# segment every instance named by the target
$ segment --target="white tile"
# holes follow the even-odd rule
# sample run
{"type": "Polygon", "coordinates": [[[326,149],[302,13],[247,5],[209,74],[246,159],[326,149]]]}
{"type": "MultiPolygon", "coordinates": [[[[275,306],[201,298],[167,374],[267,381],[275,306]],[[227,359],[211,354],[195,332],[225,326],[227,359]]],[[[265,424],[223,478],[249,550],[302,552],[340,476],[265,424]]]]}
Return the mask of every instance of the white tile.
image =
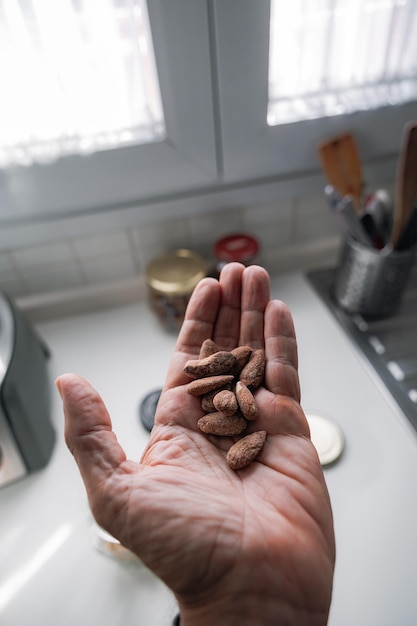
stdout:
{"type": "Polygon", "coordinates": [[[34,247],[21,249],[17,249],[12,252],[16,265],[23,274],[28,275],[38,272],[49,267],[53,268],[57,264],[72,264],[76,262],[70,246],[67,241],[57,243],[34,247]]]}
{"type": "Polygon", "coordinates": [[[290,219],[293,208],[293,201],[290,199],[284,202],[263,204],[247,208],[243,212],[243,223],[248,226],[255,226],[259,223],[265,223],[263,224],[273,223],[279,220],[286,220],[290,219]]]}
{"type": "Polygon", "coordinates": [[[161,254],[175,249],[185,247],[190,248],[190,240],[185,219],[174,219],[161,221],[151,224],[145,224],[131,230],[134,252],[139,260],[141,267],[146,267],[150,260],[161,254]]]}
{"type": "Polygon", "coordinates": [[[7,252],[0,252],[0,280],[7,279],[17,279],[17,273],[16,268],[14,264],[11,252],[5,251],[7,252]]]}
{"type": "Polygon", "coordinates": [[[204,257],[210,262],[214,262],[214,255],[213,250],[215,242],[220,238],[229,234],[242,231],[242,209],[237,208],[219,211],[217,210],[210,211],[194,216],[188,218],[189,242],[189,247],[196,251],[204,257]]]}
{"type": "Polygon", "coordinates": [[[83,259],[89,259],[93,257],[112,255],[118,255],[129,252],[129,243],[126,231],[117,231],[115,232],[102,234],[94,236],[84,237],[73,240],[72,244],[78,258],[83,259]]]}
{"type": "Polygon", "coordinates": [[[302,210],[296,212],[294,216],[294,224],[293,241],[296,243],[310,242],[315,240],[327,238],[341,233],[334,215],[328,210],[323,212],[314,210],[310,213],[302,210]]]}
{"type": "Polygon", "coordinates": [[[115,255],[104,257],[102,257],[83,262],[82,267],[86,279],[89,284],[108,282],[116,280],[120,280],[132,278],[136,275],[136,270],[132,258],[126,255],[119,256],[115,255]]]}
{"type": "Polygon", "coordinates": [[[242,209],[236,208],[222,211],[210,211],[194,216],[188,218],[188,228],[191,240],[196,242],[205,241],[212,243],[222,236],[241,230],[242,226],[242,209]]]}
{"type": "Polygon", "coordinates": [[[330,213],[330,209],[329,209],[324,193],[317,195],[317,194],[306,196],[298,197],[294,199],[294,209],[298,217],[306,216],[309,217],[312,215],[326,215],[330,213]]]}
{"type": "Polygon", "coordinates": [[[18,278],[14,279],[10,278],[0,279],[0,288],[7,294],[13,298],[21,297],[29,294],[27,286],[22,280],[18,278]]]}
{"type": "Polygon", "coordinates": [[[282,204],[272,204],[262,205],[245,210],[243,217],[244,230],[258,239],[260,246],[260,250],[266,252],[279,246],[286,246],[291,240],[292,210],[292,204],[290,201],[282,204]]]}
{"type": "Polygon", "coordinates": [[[28,290],[31,294],[51,292],[57,290],[62,290],[68,288],[73,288],[84,284],[83,278],[78,268],[74,265],[58,265],[53,268],[49,268],[46,272],[33,273],[25,277],[25,281],[28,286],[28,290]]]}

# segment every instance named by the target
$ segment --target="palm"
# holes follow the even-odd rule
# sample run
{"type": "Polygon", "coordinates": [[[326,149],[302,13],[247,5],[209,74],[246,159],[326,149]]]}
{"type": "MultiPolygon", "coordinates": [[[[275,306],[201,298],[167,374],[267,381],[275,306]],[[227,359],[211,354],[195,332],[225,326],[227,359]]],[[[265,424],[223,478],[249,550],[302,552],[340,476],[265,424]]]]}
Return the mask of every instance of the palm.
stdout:
{"type": "Polygon", "coordinates": [[[83,423],[75,433],[77,424],[67,421],[67,441],[77,460],[87,488],[92,509],[98,521],[138,555],[180,598],[198,602],[199,597],[227,593],[239,579],[242,589],[249,580],[251,593],[263,595],[269,587],[280,600],[299,611],[308,611],[323,616],[328,608],[334,559],[334,551],[331,510],[323,477],[316,453],[308,437],[308,427],[299,404],[296,343],[290,315],[284,305],[269,301],[269,284],[266,273],[257,268],[242,275],[243,268],[231,265],[220,284],[210,281],[194,293],[167,376],[150,439],[140,463],[127,461],[110,428],[107,412],[96,394],[83,411],[83,423]],[[249,429],[266,430],[268,434],[265,446],[257,460],[249,467],[236,472],[229,468],[225,459],[231,439],[206,436],[197,429],[197,421],[202,413],[198,400],[186,394],[187,378],[183,372],[185,361],[196,356],[203,340],[210,336],[225,350],[244,344],[265,348],[267,360],[264,386],[255,393],[260,417],[249,429]],[[91,416],[90,441],[85,436],[88,428],[88,416],[91,416]],[[101,473],[91,469],[95,462],[101,473]],[[97,446],[97,430],[102,442],[97,446]],[[283,571],[286,575],[276,583],[283,571]]]}
{"type": "MultiPolygon", "coordinates": [[[[297,581],[297,586],[292,588],[295,603],[316,580],[317,590],[310,596],[318,611],[328,600],[321,594],[321,577],[326,581],[332,562],[332,541],[326,541],[326,531],[331,537],[331,521],[328,517],[328,508],[322,509],[326,498],[315,454],[310,442],[301,436],[282,434],[269,435],[268,449],[257,466],[238,472],[231,471],[225,460],[230,440],[205,436],[194,427],[156,424],[140,465],[136,466],[133,474],[128,470],[120,484],[120,497],[125,498],[128,490],[129,512],[124,529],[111,527],[125,544],[141,556],[145,563],[178,594],[192,594],[196,587],[217,593],[230,572],[241,567],[240,556],[244,544],[252,554],[251,563],[245,562],[248,577],[256,570],[256,585],[262,588],[273,573],[271,566],[281,569],[293,569],[291,579],[297,581]],[[303,554],[311,558],[311,549],[318,552],[317,570],[312,572],[303,554]],[[187,565],[190,555],[197,552],[200,558],[193,560],[192,572],[187,565]],[[157,553],[149,541],[150,534],[162,548],[157,553]],[[295,547],[300,559],[296,567],[291,566],[295,547]],[[162,496],[155,502],[155,493],[162,496]]],[[[164,405],[169,406],[169,414],[178,407],[186,421],[196,423],[196,409],[193,397],[189,399],[183,388],[171,390],[159,408],[159,414],[165,416],[164,405]],[[191,405],[184,411],[186,401],[191,405]]],[[[264,406],[275,400],[269,392],[262,390],[258,395],[261,421],[264,406]]],[[[293,415],[295,423],[303,418],[301,412],[293,415]]],[[[289,589],[283,589],[283,594],[288,599],[289,589]]]]}

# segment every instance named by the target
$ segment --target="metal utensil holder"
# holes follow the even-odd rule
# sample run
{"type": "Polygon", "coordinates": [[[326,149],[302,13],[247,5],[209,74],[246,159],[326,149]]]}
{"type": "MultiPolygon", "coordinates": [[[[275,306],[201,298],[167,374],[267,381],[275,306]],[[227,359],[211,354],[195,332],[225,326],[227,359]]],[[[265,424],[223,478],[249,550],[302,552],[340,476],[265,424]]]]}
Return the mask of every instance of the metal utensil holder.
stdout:
{"type": "Polygon", "coordinates": [[[349,236],[344,242],[334,280],[333,287],[333,296],[340,307],[349,312],[373,316],[386,316],[392,313],[399,305],[416,254],[417,246],[401,251],[395,251],[386,249],[380,250],[361,244],[349,236]]]}

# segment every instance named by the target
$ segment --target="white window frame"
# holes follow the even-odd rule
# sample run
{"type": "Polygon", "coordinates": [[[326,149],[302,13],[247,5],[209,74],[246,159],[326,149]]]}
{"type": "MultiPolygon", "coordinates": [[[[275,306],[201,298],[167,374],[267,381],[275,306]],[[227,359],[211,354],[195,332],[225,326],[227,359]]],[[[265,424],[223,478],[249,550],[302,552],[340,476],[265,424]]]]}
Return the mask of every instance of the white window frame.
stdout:
{"type": "Polygon", "coordinates": [[[125,206],[135,212],[134,204],[146,198],[160,196],[211,184],[217,177],[216,152],[213,107],[209,18],[206,0],[149,0],[148,5],[162,95],[167,137],[160,141],[99,152],[85,156],[70,156],[49,164],[37,164],[30,167],[15,167],[0,172],[0,235],[10,226],[21,224],[34,225],[78,215],[89,216],[99,213],[102,219],[111,221],[108,215],[115,212],[122,216],[125,206]]]}
{"type": "Polygon", "coordinates": [[[224,180],[230,183],[271,178],[287,186],[286,181],[290,180],[293,187],[296,181],[307,189],[316,187],[323,182],[317,155],[317,145],[326,138],[348,130],[353,133],[357,141],[361,158],[370,178],[383,182],[386,176],[393,177],[403,127],[406,121],[417,118],[417,102],[373,110],[270,127],[266,122],[267,104],[270,0],[214,0],[219,91],[222,120],[222,136],[224,180]]]}
{"type": "Polygon", "coordinates": [[[365,181],[370,187],[394,181],[402,130],[406,121],[417,118],[417,102],[329,118],[270,127],[266,123],[270,0],[148,0],[151,27],[153,35],[168,136],[164,141],[99,153],[86,157],[70,157],[55,164],[0,172],[0,249],[79,235],[83,233],[122,228],[171,216],[192,215],[214,209],[255,206],[260,203],[275,202],[281,198],[322,192],[324,181],[317,154],[317,145],[325,138],[349,129],[356,138],[364,170],[365,181]]]}

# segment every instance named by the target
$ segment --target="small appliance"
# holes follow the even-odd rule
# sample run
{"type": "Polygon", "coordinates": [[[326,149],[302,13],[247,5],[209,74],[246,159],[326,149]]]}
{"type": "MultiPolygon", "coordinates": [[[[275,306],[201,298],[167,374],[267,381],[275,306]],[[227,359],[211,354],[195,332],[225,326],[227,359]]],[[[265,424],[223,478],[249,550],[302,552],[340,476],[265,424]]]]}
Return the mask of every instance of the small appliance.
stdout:
{"type": "Polygon", "coordinates": [[[50,378],[48,374],[49,349],[36,333],[29,321],[5,292],[0,291],[0,487],[23,477],[44,467],[49,461],[55,442],[55,431],[51,423],[50,410],[50,378]]]}

